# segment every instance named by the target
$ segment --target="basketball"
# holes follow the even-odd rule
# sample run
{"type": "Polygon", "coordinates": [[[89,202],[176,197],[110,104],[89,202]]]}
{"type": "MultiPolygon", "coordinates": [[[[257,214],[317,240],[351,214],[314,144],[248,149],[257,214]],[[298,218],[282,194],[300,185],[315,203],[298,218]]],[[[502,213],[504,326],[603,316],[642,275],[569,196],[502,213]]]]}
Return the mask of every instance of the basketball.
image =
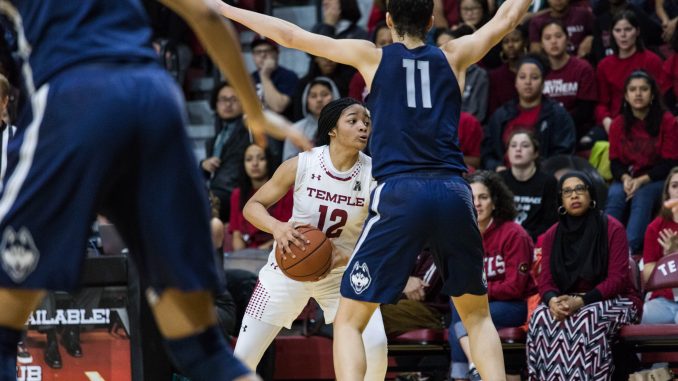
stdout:
{"type": "Polygon", "coordinates": [[[318,277],[325,275],[329,272],[332,260],[332,253],[333,249],[332,245],[323,232],[314,227],[308,226],[297,227],[297,231],[303,234],[306,238],[310,242],[306,244],[306,249],[304,252],[295,245],[290,243],[290,248],[292,252],[297,258],[293,258],[289,253],[284,260],[281,246],[277,246],[276,251],[276,261],[279,267],[286,276],[294,280],[305,282],[312,281],[316,281],[318,277]]]}

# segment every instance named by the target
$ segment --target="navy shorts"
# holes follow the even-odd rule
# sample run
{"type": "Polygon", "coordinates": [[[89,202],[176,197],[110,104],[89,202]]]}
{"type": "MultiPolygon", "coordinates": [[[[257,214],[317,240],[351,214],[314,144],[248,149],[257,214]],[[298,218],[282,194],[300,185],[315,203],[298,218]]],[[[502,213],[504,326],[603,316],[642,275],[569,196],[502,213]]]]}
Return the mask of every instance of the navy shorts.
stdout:
{"type": "Polygon", "coordinates": [[[97,63],[73,67],[59,74],[37,90],[19,121],[18,137],[10,145],[7,171],[2,187],[0,203],[1,260],[0,287],[69,290],[77,286],[90,228],[96,213],[102,213],[116,225],[134,257],[141,273],[158,290],[169,287],[185,290],[220,290],[223,285],[223,272],[218,271],[210,236],[207,194],[185,132],[186,117],[181,93],[171,77],[155,63],[97,63]]]}
{"type": "Polygon", "coordinates": [[[444,282],[442,292],[451,296],[459,296],[466,293],[482,295],[487,292],[483,269],[483,255],[482,240],[477,225],[470,187],[460,175],[442,175],[437,173],[394,175],[380,183],[371,195],[370,213],[342,280],[341,291],[342,296],[356,300],[380,303],[394,303],[399,299],[419,253],[427,244],[433,252],[435,262],[444,282]]]}

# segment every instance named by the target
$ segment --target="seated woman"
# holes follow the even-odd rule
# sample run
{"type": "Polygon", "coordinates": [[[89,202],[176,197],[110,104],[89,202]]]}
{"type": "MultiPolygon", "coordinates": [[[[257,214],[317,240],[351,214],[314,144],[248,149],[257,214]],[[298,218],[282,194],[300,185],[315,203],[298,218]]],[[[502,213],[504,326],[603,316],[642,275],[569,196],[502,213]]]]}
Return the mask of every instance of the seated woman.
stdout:
{"type": "MultiPolygon", "coordinates": [[[[333,100],[341,98],[338,89],[333,81],[329,77],[319,76],[310,81],[305,87],[301,98],[303,118],[295,123],[292,127],[303,133],[304,136],[312,142],[316,135],[318,127],[318,119],[322,108],[333,100]]],[[[283,148],[283,154],[282,159],[285,161],[297,155],[300,151],[298,147],[293,144],[291,140],[286,139],[283,148]]]]}
{"type": "Polygon", "coordinates": [[[538,278],[538,287],[542,302],[535,310],[530,321],[526,343],[529,379],[542,381],[557,380],[611,380],[614,367],[612,359],[611,348],[622,326],[634,322],[641,310],[641,301],[630,277],[628,247],[623,226],[615,219],[601,212],[597,204],[597,197],[590,179],[584,172],[571,171],[561,177],[558,184],[560,221],[540,237],[542,258],[538,278]]]}
{"type": "Polygon", "coordinates": [[[540,154],[544,159],[560,153],[569,154],[574,152],[576,134],[572,119],[565,109],[557,102],[547,97],[542,95],[545,77],[547,73],[547,64],[538,56],[529,54],[522,57],[519,62],[515,85],[518,95],[517,99],[513,99],[502,106],[490,117],[482,147],[483,168],[491,170],[500,170],[505,168],[505,151],[509,137],[513,131],[521,129],[533,132],[540,144],[540,154]]]}
{"type": "Polygon", "coordinates": [[[488,107],[487,114],[492,115],[496,109],[513,98],[517,97],[517,93],[515,87],[515,81],[518,63],[523,54],[527,53],[527,45],[528,43],[526,31],[520,26],[505,36],[501,42],[501,50],[499,54],[502,64],[496,68],[489,71],[489,84],[490,88],[489,93],[493,95],[488,99],[488,107]]]}
{"type": "Polygon", "coordinates": [[[608,192],[606,212],[620,221],[626,221],[626,227],[631,253],[641,253],[645,231],[652,218],[655,207],[659,202],[663,182],[672,167],[678,164],[678,123],[673,115],[663,109],[658,88],[654,79],[646,71],[636,70],[626,80],[621,114],[616,117],[610,128],[610,158],[613,181],[608,192]],[[629,219],[624,219],[627,214],[629,219]]]}
{"type": "Polygon", "coordinates": [[[544,173],[538,165],[539,153],[539,142],[532,133],[522,130],[516,130],[509,139],[507,154],[510,168],[499,173],[504,182],[513,194],[517,212],[514,221],[521,225],[530,235],[534,241],[557,221],[557,183],[554,176],[544,173]]]}
{"type": "MultiPolygon", "coordinates": [[[[525,323],[527,316],[526,299],[531,278],[529,272],[531,266],[533,250],[532,240],[524,229],[513,221],[516,213],[511,193],[496,173],[489,171],[477,171],[467,177],[472,190],[474,204],[477,214],[478,226],[482,236],[484,253],[484,269],[487,281],[490,314],[496,327],[518,327],[525,323]]],[[[451,378],[456,379],[480,380],[479,375],[473,364],[473,360],[470,356],[469,338],[458,314],[453,308],[451,325],[449,339],[452,350],[452,365],[451,378]]]]}
{"type": "MultiPolygon", "coordinates": [[[[643,259],[644,263],[643,272],[644,282],[648,281],[657,261],[665,255],[678,252],[678,210],[672,211],[663,205],[660,214],[648,227],[645,236],[645,242],[643,250],[643,259]]],[[[645,303],[642,320],[642,324],[678,324],[678,303],[672,289],[664,289],[651,292],[649,301],[645,303]]],[[[678,167],[674,167],[670,172],[664,184],[663,193],[663,201],[678,198],[678,167]]]]}
{"type": "Polygon", "coordinates": [[[655,78],[659,78],[662,68],[662,59],[651,51],[646,49],[640,35],[640,24],[637,16],[631,9],[618,12],[613,18],[610,33],[612,37],[611,42],[614,54],[606,57],[599,62],[596,72],[599,102],[595,110],[596,123],[602,127],[604,131],[599,128],[592,130],[591,140],[597,140],[609,133],[610,127],[614,119],[621,111],[621,102],[624,97],[624,82],[633,71],[639,69],[645,70],[655,78]]]}
{"type": "Polygon", "coordinates": [[[568,34],[564,24],[556,20],[545,22],[541,30],[541,48],[548,58],[551,70],[545,79],[544,94],[561,103],[571,116],[577,129],[577,141],[586,135],[593,126],[593,111],[597,102],[597,93],[594,70],[590,64],[583,59],[571,55],[566,51],[569,44],[568,34]]]}
{"type": "MultiPolygon", "coordinates": [[[[240,186],[234,190],[231,196],[231,210],[228,230],[232,237],[232,246],[234,251],[250,248],[270,250],[274,242],[272,235],[258,229],[244,218],[243,211],[244,206],[252,195],[269,180],[271,171],[269,166],[271,162],[268,152],[256,144],[251,144],[245,151],[239,182],[240,186]]],[[[287,221],[292,216],[293,198],[292,188],[290,191],[269,209],[270,214],[281,220],[287,221]]]]}

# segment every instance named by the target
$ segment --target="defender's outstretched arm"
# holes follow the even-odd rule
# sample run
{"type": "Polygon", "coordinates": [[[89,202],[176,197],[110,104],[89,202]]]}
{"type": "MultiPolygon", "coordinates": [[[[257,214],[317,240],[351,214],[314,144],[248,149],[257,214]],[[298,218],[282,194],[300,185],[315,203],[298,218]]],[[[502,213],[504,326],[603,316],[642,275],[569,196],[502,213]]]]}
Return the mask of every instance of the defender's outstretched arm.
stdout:
{"type": "Polygon", "coordinates": [[[290,138],[298,146],[305,150],[313,147],[303,135],[291,128],[289,122],[271,112],[264,112],[255,91],[248,73],[241,57],[241,51],[231,24],[221,18],[216,9],[203,0],[196,1],[178,0],[159,0],[178,14],[187,21],[205,47],[209,54],[234,88],[243,106],[247,119],[248,125],[254,133],[257,143],[263,146],[267,145],[264,132],[278,139],[290,138]]]}

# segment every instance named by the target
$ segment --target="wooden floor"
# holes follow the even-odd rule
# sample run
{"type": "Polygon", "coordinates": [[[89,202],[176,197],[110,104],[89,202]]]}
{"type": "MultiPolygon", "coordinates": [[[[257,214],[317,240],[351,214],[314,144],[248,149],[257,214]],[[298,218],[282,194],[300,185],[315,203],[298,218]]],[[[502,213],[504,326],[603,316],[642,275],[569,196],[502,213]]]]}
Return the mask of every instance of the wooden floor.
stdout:
{"type": "Polygon", "coordinates": [[[59,348],[63,364],[62,369],[51,369],[44,362],[45,335],[35,331],[29,331],[27,343],[28,349],[34,360],[31,364],[17,364],[17,381],[131,381],[130,345],[128,339],[112,335],[106,329],[85,332],[81,334],[81,345],[84,357],[78,358],[71,357],[60,344],[59,348]]]}

